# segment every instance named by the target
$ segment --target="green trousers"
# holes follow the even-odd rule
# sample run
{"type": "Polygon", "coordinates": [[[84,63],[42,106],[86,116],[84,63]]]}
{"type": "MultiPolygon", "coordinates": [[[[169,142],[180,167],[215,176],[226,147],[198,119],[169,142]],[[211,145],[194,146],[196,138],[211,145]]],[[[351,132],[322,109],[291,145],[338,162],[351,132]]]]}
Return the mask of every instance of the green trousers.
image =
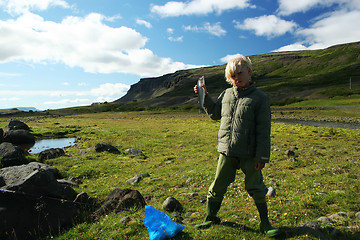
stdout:
{"type": "Polygon", "coordinates": [[[208,200],[221,203],[229,185],[235,180],[236,173],[237,169],[241,169],[245,176],[245,189],[253,198],[256,203],[266,203],[266,198],[267,188],[263,182],[263,177],[261,171],[257,171],[255,168],[255,163],[253,159],[245,159],[233,157],[229,157],[222,154],[220,154],[218,161],[215,178],[209,188],[207,196],[208,200]]]}

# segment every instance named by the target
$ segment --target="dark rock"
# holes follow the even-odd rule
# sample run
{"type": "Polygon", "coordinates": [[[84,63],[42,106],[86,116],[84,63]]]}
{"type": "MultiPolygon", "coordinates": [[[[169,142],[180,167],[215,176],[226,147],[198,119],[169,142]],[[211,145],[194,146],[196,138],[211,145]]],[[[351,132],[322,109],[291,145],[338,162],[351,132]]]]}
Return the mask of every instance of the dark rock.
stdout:
{"type": "Polygon", "coordinates": [[[145,156],[142,151],[139,150],[134,148],[128,148],[130,149],[126,149],[125,151],[130,154],[134,156],[142,157],[146,157],[145,156]]]}
{"type": "Polygon", "coordinates": [[[119,189],[116,189],[112,192],[111,192],[105,200],[102,206],[97,210],[93,213],[92,217],[96,220],[110,212],[116,212],[135,207],[141,208],[145,207],[146,203],[142,195],[136,190],[127,189],[123,190],[119,189]]]}
{"type": "Polygon", "coordinates": [[[62,184],[57,182],[56,178],[58,175],[58,171],[56,168],[40,163],[33,162],[26,165],[16,166],[0,169],[0,175],[4,178],[6,185],[2,187],[2,189],[15,191],[38,196],[44,196],[48,197],[64,199],[69,200],[73,200],[76,194],[74,190],[66,184],[62,184]]]}
{"type": "Polygon", "coordinates": [[[334,220],[339,220],[345,218],[349,217],[348,216],[346,212],[339,212],[335,214],[332,214],[329,218],[333,219],[334,220]]]}
{"type": "Polygon", "coordinates": [[[139,174],[135,176],[134,177],[127,180],[126,182],[132,185],[135,185],[140,182],[141,179],[145,177],[149,177],[150,175],[147,173],[143,173],[145,174],[139,174]]]}
{"type": "Polygon", "coordinates": [[[82,192],[78,194],[75,199],[74,202],[79,203],[84,203],[84,204],[88,202],[89,201],[89,197],[87,193],[86,192],[82,192]]]}
{"type": "Polygon", "coordinates": [[[34,135],[29,132],[29,131],[21,129],[17,129],[15,130],[10,130],[5,132],[3,140],[5,142],[9,142],[14,144],[15,145],[20,146],[24,149],[30,149],[35,143],[35,139],[34,135]]]}
{"type": "Polygon", "coordinates": [[[173,197],[169,197],[164,201],[162,206],[164,210],[172,212],[177,211],[181,211],[183,208],[179,201],[173,197]]]}
{"type": "Polygon", "coordinates": [[[342,235],[342,234],[340,230],[336,228],[335,228],[331,231],[330,235],[332,239],[339,239],[342,235]]]}
{"type": "Polygon", "coordinates": [[[7,185],[6,184],[4,179],[1,175],[0,177],[0,187],[7,185]]]}
{"type": "Polygon", "coordinates": [[[36,162],[32,162],[30,163],[25,165],[9,167],[1,169],[0,170],[0,175],[4,178],[6,185],[9,184],[16,182],[30,174],[34,171],[36,170],[43,171],[48,171],[53,172],[54,176],[59,177],[60,175],[58,169],[52,166],[41,163],[36,162]]]}
{"type": "Polygon", "coordinates": [[[24,150],[19,147],[14,145],[14,144],[8,142],[4,142],[0,144],[0,150],[1,166],[3,167],[7,167],[21,165],[26,163],[25,153],[24,150]]]}
{"type": "Polygon", "coordinates": [[[40,162],[44,162],[44,160],[53,159],[58,157],[63,156],[65,155],[65,151],[61,148],[53,148],[45,150],[41,152],[40,151],[38,158],[40,162]]]}
{"type": "Polygon", "coordinates": [[[312,229],[317,230],[321,228],[321,224],[320,226],[319,222],[315,221],[313,221],[305,223],[301,226],[304,227],[308,227],[312,229]]]}
{"type": "Polygon", "coordinates": [[[289,156],[287,157],[291,157],[295,156],[295,152],[291,150],[286,150],[285,153],[285,155],[289,156]]]}
{"type": "Polygon", "coordinates": [[[331,218],[325,217],[324,216],[319,218],[318,217],[317,221],[324,224],[332,224],[333,222],[333,220],[329,219],[331,218]]]}
{"type": "Polygon", "coordinates": [[[38,239],[40,236],[52,234],[53,235],[60,234],[63,228],[72,224],[74,219],[79,214],[79,209],[76,203],[69,201],[65,201],[53,198],[40,197],[26,194],[8,192],[4,191],[0,191],[0,239],[38,239]]]}
{"type": "Polygon", "coordinates": [[[17,120],[11,120],[8,125],[7,128],[7,129],[12,130],[19,130],[19,129],[23,130],[30,131],[30,127],[28,125],[21,121],[17,120]]]}
{"type": "Polygon", "coordinates": [[[314,236],[318,239],[329,239],[321,230],[321,225],[316,221],[311,221],[313,222],[308,222],[303,224],[298,227],[293,228],[292,231],[296,234],[310,234],[314,236]]]}
{"type": "Polygon", "coordinates": [[[99,143],[95,146],[95,151],[98,152],[102,152],[106,151],[108,152],[117,154],[121,152],[115,147],[107,143],[103,142],[99,143]]]}

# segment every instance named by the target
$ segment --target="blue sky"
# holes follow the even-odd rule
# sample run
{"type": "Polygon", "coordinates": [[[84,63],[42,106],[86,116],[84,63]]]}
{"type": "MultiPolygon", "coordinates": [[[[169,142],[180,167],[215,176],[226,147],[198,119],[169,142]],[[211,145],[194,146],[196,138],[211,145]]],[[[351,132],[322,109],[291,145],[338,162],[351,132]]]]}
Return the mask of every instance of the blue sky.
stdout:
{"type": "Polygon", "coordinates": [[[282,51],[322,49],[337,44],[360,41],[360,0],[191,0],[185,1],[123,0],[0,0],[0,109],[19,107],[35,107],[42,110],[88,105],[94,102],[113,101],[123,96],[131,86],[144,77],[154,77],[184,69],[204,66],[225,64],[228,59],[237,55],[254,55],[277,51],[282,51]]]}

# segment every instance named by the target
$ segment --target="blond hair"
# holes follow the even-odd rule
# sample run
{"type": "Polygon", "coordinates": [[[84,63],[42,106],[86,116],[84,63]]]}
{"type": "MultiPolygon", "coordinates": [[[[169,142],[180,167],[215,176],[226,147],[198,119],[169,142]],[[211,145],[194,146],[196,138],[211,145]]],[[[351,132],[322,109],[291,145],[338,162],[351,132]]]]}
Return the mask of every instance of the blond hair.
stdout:
{"type": "Polygon", "coordinates": [[[237,70],[243,68],[241,67],[245,66],[252,71],[252,63],[249,57],[242,56],[229,60],[229,62],[227,64],[225,71],[225,77],[227,82],[231,84],[233,84],[232,77],[237,71],[237,70]]]}

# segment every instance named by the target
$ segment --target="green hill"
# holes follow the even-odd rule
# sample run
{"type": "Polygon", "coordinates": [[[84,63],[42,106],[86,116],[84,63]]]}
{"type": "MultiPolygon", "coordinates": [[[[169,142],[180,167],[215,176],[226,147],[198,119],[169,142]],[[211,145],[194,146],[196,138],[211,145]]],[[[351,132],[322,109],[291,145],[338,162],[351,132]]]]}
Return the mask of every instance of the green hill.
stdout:
{"type": "MultiPolygon", "coordinates": [[[[283,52],[271,53],[250,56],[253,62],[253,79],[259,88],[267,93],[273,106],[281,106],[299,102],[304,106],[308,106],[318,100],[319,106],[344,105],[360,105],[360,42],[338,45],[320,50],[283,52]]],[[[82,107],[76,107],[45,111],[46,114],[72,114],[94,112],[119,111],[127,111],[162,108],[198,109],[198,97],[193,91],[193,87],[200,76],[205,76],[207,89],[214,99],[226,88],[230,86],[225,80],[224,76],[225,64],[223,65],[184,70],[154,78],[144,78],[132,86],[125,96],[113,102],[82,107]]],[[[7,110],[1,114],[16,114],[29,115],[21,112],[14,113],[7,110]]],[[[30,115],[40,115],[45,114],[37,112],[30,115]]]]}
{"type": "MultiPolygon", "coordinates": [[[[266,54],[250,56],[253,62],[253,80],[257,81],[257,86],[268,94],[273,105],[277,105],[287,103],[299,101],[306,99],[327,98],[337,96],[345,96],[360,93],[360,42],[338,45],[321,50],[270,53],[266,54]],[[350,77],[352,85],[350,90],[350,77]]],[[[146,108],[160,106],[164,107],[184,105],[185,104],[196,104],[197,99],[192,89],[199,77],[204,75],[209,93],[216,96],[222,91],[229,86],[225,81],[224,74],[225,65],[216,66],[178,71],[174,73],[154,78],[144,78],[132,86],[126,95],[115,102],[146,108]]]]}

